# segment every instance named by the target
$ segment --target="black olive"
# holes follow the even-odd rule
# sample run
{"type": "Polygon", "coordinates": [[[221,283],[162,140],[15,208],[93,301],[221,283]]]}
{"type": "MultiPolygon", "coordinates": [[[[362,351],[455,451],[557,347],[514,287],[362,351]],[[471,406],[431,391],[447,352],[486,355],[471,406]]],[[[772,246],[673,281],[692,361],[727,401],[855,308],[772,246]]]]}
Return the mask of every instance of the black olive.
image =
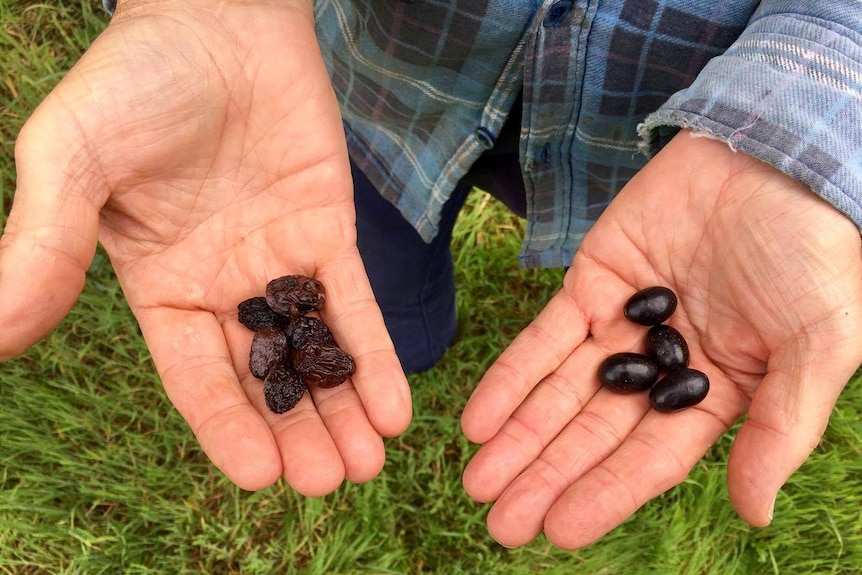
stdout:
{"type": "Polygon", "coordinates": [[[657,411],[663,413],[671,413],[691,407],[701,402],[706,396],[709,390],[709,382],[707,376],[700,371],[688,368],[682,368],[670,372],[653,386],[649,395],[651,405],[657,411]]]}
{"type": "Polygon", "coordinates": [[[677,305],[677,296],[668,288],[660,286],[654,286],[638,291],[625,303],[624,314],[627,319],[639,324],[649,326],[660,324],[667,320],[675,312],[677,305]]]}
{"type": "Polygon", "coordinates": [[[603,386],[616,393],[634,393],[648,389],[658,380],[659,369],[657,363],[645,355],[627,352],[613,354],[605,359],[600,365],[598,371],[598,377],[603,386]]]}
{"type": "Polygon", "coordinates": [[[689,351],[686,341],[680,332],[671,326],[660,324],[649,329],[645,342],[646,354],[655,360],[660,369],[667,371],[687,367],[689,363],[689,351]]]}

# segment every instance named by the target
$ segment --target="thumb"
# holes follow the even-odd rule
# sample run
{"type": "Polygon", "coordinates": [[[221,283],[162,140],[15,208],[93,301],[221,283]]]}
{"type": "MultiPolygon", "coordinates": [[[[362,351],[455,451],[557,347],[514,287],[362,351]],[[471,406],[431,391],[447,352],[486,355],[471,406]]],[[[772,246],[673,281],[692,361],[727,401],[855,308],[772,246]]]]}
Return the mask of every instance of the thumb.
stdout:
{"type": "Polygon", "coordinates": [[[741,517],[752,526],[767,526],[772,521],[777,493],[787,480],[805,461],[819,443],[840,392],[850,379],[862,358],[858,357],[862,344],[858,336],[850,336],[842,340],[834,341],[828,349],[819,350],[815,347],[801,344],[791,351],[775,354],[770,360],[768,372],[752,399],[747,420],[742,424],[732,446],[728,463],[728,485],[730,500],[741,517]]]}
{"type": "Polygon", "coordinates": [[[100,207],[96,190],[104,188],[75,126],[57,105],[43,104],[25,125],[17,139],[15,151],[17,182],[13,204],[0,241],[0,338],[0,359],[5,359],[22,353],[56,326],[73,306],[83,287],[86,272],[95,253],[100,207]]]}

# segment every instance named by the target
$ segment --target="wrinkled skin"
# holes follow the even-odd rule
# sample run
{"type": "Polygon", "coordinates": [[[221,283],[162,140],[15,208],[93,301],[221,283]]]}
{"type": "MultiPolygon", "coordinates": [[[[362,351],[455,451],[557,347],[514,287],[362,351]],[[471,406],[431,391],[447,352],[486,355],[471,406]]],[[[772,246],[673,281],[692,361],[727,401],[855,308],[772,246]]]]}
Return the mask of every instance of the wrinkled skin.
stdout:
{"type": "Polygon", "coordinates": [[[240,487],[258,490],[283,477],[300,493],[323,496],[345,480],[368,481],[384,466],[383,437],[402,433],[412,417],[409,390],[356,248],[351,176],[339,110],[317,47],[309,1],[245,2],[130,0],[121,3],[110,25],[26,123],[16,145],[18,180],[13,208],[0,243],[0,322],[0,355],[18,355],[51,330],[77,300],[98,239],[108,253],[131,308],[138,321],[170,400],[187,421],[211,461],[240,487]],[[261,383],[249,373],[248,356],[252,333],[237,322],[237,303],[262,293],[270,279],[296,273],[313,276],[325,284],[328,297],[323,315],[342,346],[356,358],[357,370],[350,382],[333,390],[316,389],[287,414],[278,416],[265,408],[261,383]]]}
{"type": "MultiPolygon", "coordinates": [[[[322,496],[346,480],[367,481],[379,473],[384,461],[382,437],[404,432],[412,416],[409,391],[357,253],[349,167],[338,109],[316,46],[310,4],[304,1],[126,0],[106,31],[27,122],[16,147],[18,178],[15,202],[0,244],[0,357],[18,355],[51,330],[75,303],[98,240],[108,253],[170,397],[215,465],[243,489],[262,489],[282,476],[300,493],[322,496]],[[357,373],[341,387],[315,390],[284,416],[269,413],[247,363],[252,334],[236,321],[236,304],[259,293],[269,279],[294,272],[314,276],[327,287],[325,318],[340,345],[356,358],[357,373]]],[[[749,414],[734,443],[727,475],[731,500],[744,519],[754,525],[768,524],[775,493],[816,444],[838,395],[860,359],[861,238],[849,220],[789,178],[720,144],[681,134],[630,183],[586,239],[558,294],[487,372],[464,411],[462,426],[469,439],[484,444],[464,472],[464,486],[475,499],[495,502],[487,521],[492,536],[508,546],[525,544],[543,530],[556,545],[567,549],[585,546],[619,524],[647,500],[678,483],[712,443],[740,414],[749,414]],[[642,334],[619,314],[623,302],[638,288],[657,284],[674,288],[681,300],[672,322],[689,341],[693,365],[709,374],[713,390],[695,409],[667,416],[649,412],[646,396],[617,396],[602,392],[590,374],[606,354],[633,346],[642,334]]]]}
{"type": "Polygon", "coordinates": [[[817,445],[838,396],[862,360],[862,240],[851,221],[791,178],[721,143],[681,132],[627,185],[586,238],[566,275],[563,288],[488,370],[464,410],[461,426],[468,438],[483,445],[465,469],[463,483],[469,494],[479,501],[495,501],[487,520],[491,535],[507,547],[525,544],[544,531],[552,543],[568,550],[588,545],[624,521],[645,502],[681,482],[714,441],[742,415],[747,414],[731,449],[727,478],[731,502],[744,520],[757,527],[769,524],[777,491],[817,445]],[[597,366],[609,353],[639,349],[646,330],[623,318],[624,301],[639,289],[654,285],[668,286],[679,295],[679,306],[668,323],[681,331],[690,346],[691,366],[708,374],[712,388],[703,403],[670,416],[650,411],[647,394],[624,396],[598,389],[597,366]]]}

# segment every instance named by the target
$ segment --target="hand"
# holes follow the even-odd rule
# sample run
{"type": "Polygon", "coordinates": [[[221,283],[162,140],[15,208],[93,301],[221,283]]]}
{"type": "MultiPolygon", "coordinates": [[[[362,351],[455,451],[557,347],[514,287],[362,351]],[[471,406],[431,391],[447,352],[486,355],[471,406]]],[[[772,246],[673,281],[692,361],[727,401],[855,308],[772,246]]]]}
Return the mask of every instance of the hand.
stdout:
{"type": "Polygon", "coordinates": [[[383,436],[399,434],[410,424],[410,393],[356,248],[351,176],[339,110],[316,44],[310,2],[138,2],[121,4],[111,24],[26,123],[16,146],[18,181],[14,205],[0,244],[0,324],[0,354],[6,358],[22,352],[56,325],[77,300],[98,239],[104,246],[144,335],[169,398],[186,419],[212,462],[240,487],[259,490],[282,476],[303,495],[322,495],[335,489],[345,479],[358,482],[376,477],[384,462],[383,436]],[[245,298],[261,295],[268,280],[290,273],[312,275],[325,284],[328,299],[322,313],[340,345],[355,356],[357,369],[352,381],[333,389],[313,389],[294,410],[279,416],[266,410],[261,383],[249,374],[248,356],[252,333],[237,322],[236,305],[245,298]]]}
{"type": "Polygon", "coordinates": [[[862,359],[862,240],[852,222],[791,178],[721,143],[682,132],[625,187],[583,242],[558,294],[488,370],[464,410],[461,424],[468,439],[483,444],[465,470],[463,482],[468,493],[479,502],[495,501],[487,520],[491,535],[507,547],[528,543],[543,530],[552,543],[566,550],[587,546],[617,526],[649,500],[681,482],[706,451],[743,413],[748,415],[732,445],[727,478],[731,502],[744,520],[757,527],[769,524],[777,491],[817,445],[839,394],[862,359]],[[646,393],[620,396],[599,388],[597,366],[609,353],[641,350],[646,329],[623,319],[622,305],[637,289],[662,284],[676,291],[680,305],[668,323],[681,331],[690,345],[691,366],[708,374],[712,386],[706,399],[694,408],[666,416],[650,409],[646,393]]]}

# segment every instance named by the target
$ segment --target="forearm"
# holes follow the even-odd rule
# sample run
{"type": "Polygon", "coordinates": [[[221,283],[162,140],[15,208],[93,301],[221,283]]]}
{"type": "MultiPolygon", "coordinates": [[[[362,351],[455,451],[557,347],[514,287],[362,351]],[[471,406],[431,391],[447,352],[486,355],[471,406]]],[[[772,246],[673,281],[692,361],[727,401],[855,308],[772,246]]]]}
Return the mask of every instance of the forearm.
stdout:
{"type": "Polygon", "coordinates": [[[141,10],[160,5],[183,5],[196,4],[202,7],[210,7],[216,10],[219,5],[228,3],[235,4],[264,4],[281,5],[288,7],[300,8],[311,16],[313,12],[313,2],[308,0],[196,0],[102,0],[103,7],[111,15],[118,11],[125,15],[137,10],[141,10]]]}
{"type": "Polygon", "coordinates": [[[684,127],[726,142],[735,149],[753,156],[794,177],[846,215],[862,230],[862,168],[856,159],[862,151],[862,98],[858,89],[862,78],[862,6],[848,0],[826,3],[792,3],[785,0],[770,0],[762,4],[741,36],[725,53],[711,61],[689,88],[676,94],[640,127],[651,154],[658,150],[678,128],[684,127]]]}

